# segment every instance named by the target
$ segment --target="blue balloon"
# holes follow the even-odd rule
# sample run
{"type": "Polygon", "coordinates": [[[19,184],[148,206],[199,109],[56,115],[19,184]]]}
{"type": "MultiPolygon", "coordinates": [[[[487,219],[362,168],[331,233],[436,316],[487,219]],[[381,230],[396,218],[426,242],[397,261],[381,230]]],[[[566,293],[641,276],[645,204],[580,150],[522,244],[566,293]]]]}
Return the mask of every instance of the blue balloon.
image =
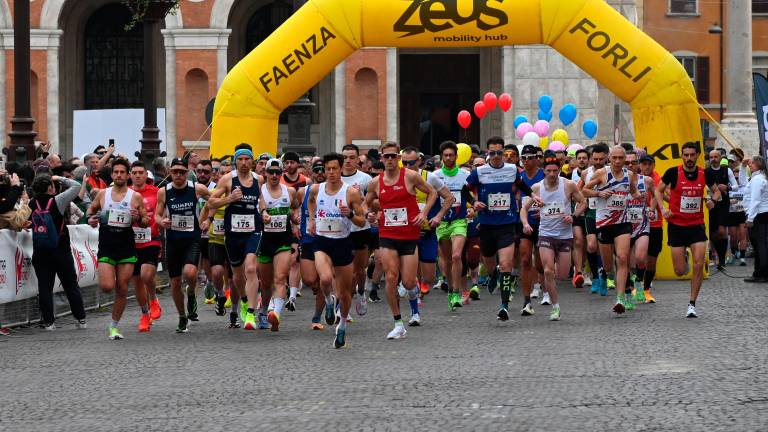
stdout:
{"type": "Polygon", "coordinates": [[[547,95],[544,95],[539,98],[539,107],[541,111],[547,113],[551,112],[553,104],[553,101],[551,96],[547,95]]]}
{"type": "Polygon", "coordinates": [[[598,129],[598,125],[594,120],[588,119],[590,120],[586,120],[583,124],[582,129],[584,133],[587,138],[592,139],[597,135],[598,129]]]}
{"type": "Polygon", "coordinates": [[[550,122],[553,116],[554,115],[550,112],[544,112],[540,110],[538,113],[538,120],[544,120],[550,122]]]}
{"type": "Polygon", "coordinates": [[[520,124],[528,122],[528,120],[526,116],[522,115],[518,115],[514,120],[514,126],[516,130],[517,128],[520,124]]]}
{"type": "Polygon", "coordinates": [[[574,122],[577,116],[577,109],[574,105],[569,103],[564,106],[559,112],[559,117],[563,125],[567,126],[574,122]]]}

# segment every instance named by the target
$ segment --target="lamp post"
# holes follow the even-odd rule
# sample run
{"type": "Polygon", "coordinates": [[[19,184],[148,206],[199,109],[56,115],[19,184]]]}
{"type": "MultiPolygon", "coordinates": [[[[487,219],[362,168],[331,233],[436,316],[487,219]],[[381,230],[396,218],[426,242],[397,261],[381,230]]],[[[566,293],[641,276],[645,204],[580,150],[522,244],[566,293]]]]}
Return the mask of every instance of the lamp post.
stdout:
{"type": "Polygon", "coordinates": [[[9,158],[20,162],[35,160],[34,140],[37,134],[33,129],[35,121],[31,116],[30,76],[31,72],[30,61],[30,0],[14,0],[14,100],[15,106],[14,116],[11,120],[12,128],[9,134],[11,141],[11,147],[9,151],[9,158]]]}
{"type": "MultiPolygon", "coordinates": [[[[709,28],[708,33],[719,35],[719,59],[718,57],[719,65],[719,106],[720,120],[722,120],[724,113],[724,102],[723,98],[724,92],[724,44],[723,29],[720,24],[715,23],[709,28]]],[[[721,21],[722,23],[723,11],[723,2],[720,0],[720,7],[721,21]]]]}

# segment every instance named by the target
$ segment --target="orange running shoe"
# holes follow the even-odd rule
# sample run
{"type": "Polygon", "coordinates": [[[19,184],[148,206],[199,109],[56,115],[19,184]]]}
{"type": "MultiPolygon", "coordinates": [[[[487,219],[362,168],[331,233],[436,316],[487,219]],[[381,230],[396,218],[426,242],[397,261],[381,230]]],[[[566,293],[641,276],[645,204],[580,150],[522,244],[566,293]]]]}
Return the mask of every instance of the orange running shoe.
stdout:
{"type": "Polygon", "coordinates": [[[146,314],[141,314],[140,319],[138,326],[138,332],[149,332],[151,327],[151,321],[150,314],[148,313],[146,314]]]}
{"type": "Polygon", "coordinates": [[[156,298],[150,301],[150,311],[149,315],[151,320],[155,321],[160,319],[162,314],[162,309],[160,305],[159,299],[156,298]]]}
{"type": "Polygon", "coordinates": [[[424,282],[420,282],[420,291],[422,295],[427,295],[428,293],[429,295],[430,289],[429,285],[424,282]]]}
{"type": "Polygon", "coordinates": [[[582,288],[584,283],[584,278],[581,272],[577,272],[574,276],[572,282],[574,287],[577,288],[582,288]]]}
{"type": "Polygon", "coordinates": [[[280,319],[280,315],[274,311],[270,311],[267,319],[271,326],[270,328],[272,332],[276,332],[279,331],[280,319]]]}

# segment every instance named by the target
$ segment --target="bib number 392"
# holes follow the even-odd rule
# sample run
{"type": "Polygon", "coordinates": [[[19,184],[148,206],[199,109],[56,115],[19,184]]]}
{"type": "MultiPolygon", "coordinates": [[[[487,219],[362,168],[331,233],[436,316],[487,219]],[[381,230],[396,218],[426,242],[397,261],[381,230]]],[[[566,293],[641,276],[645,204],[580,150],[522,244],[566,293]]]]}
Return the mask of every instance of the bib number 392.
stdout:
{"type": "Polygon", "coordinates": [[[680,209],[681,213],[692,214],[699,213],[701,210],[701,203],[702,201],[700,197],[695,197],[681,196],[680,209]]]}

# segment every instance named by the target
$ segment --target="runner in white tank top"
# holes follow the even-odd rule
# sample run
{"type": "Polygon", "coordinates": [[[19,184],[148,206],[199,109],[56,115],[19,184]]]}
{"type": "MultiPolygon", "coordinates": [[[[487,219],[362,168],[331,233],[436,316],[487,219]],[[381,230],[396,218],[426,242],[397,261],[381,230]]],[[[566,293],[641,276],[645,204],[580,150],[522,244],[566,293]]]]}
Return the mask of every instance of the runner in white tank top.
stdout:
{"type": "MultiPolygon", "coordinates": [[[[584,214],[587,204],[576,183],[560,176],[560,164],[554,153],[549,151],[545,153],[543,165],[545,177],[541,182],[535,184],[532,188],[534,194],[538,195],[545,204],[540,210],[539,238],[538,243],[539,253],[544,269],[544,282],[546,290],[549,294],[553,306],[549,319],[555,321],[560,320],[560,308],[555,277],[562,279],[567,278],[571,265],[571,253],[573,242],[573,232],[572,228],[573,218],[584,214]],[[577,204],[573,214],[571,210],[571,203],[577,204]]],[[[525,233],[530,234],[533,230],[528,220],[528,211],[532,204],[532,200],[527,200],[520,213],[525,233]]],[[[533,313],[532,307],[527,303],[521,313],[524,315],[533,313]]]]}

